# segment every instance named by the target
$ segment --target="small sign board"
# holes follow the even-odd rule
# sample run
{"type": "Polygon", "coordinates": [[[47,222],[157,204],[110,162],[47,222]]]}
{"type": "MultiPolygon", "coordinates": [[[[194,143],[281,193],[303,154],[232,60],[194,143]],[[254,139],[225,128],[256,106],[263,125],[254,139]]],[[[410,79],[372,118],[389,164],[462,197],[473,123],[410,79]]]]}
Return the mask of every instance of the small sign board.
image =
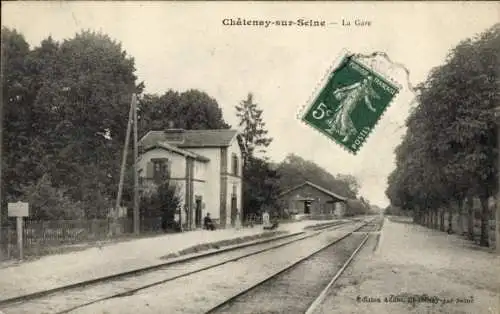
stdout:
{"type": "Polygon", "coordinates": [[[11,217],[28,217],[29,215],[29,204],[24,202],[18,202],[14,203],[8,203],[8,216],[11,217]]]}

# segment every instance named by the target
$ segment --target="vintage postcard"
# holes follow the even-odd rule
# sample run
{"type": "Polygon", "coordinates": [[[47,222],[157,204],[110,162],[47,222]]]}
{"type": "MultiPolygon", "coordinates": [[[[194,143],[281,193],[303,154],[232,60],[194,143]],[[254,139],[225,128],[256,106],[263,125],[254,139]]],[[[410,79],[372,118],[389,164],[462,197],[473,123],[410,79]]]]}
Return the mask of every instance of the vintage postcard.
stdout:
{"type": "Polygon", "coordinates": [[[141,314],[146,313],[308,313],[500,313],[500,259],[499,146],[500,110],[500,6],[498,2],[304,1],[19,1],[2,3],[0,135],[0,314],[35,313],[141,314]]]}

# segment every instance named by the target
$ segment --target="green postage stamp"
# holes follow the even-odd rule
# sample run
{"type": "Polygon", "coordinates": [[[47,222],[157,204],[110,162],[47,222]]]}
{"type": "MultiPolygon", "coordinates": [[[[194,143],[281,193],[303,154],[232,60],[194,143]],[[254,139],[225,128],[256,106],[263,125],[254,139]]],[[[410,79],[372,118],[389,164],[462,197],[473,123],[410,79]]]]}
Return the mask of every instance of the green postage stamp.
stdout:
{"type": "Polygon", "coordinates": [[[301,118],[303,122],[317,130],[336,142],[350,152],[356,154],[381,117],[383,113],[399,92],[401,87],[389,78],[384,76],[359,58],[346,53],[323,81],[316,96],[311,101],[301,118]]]}

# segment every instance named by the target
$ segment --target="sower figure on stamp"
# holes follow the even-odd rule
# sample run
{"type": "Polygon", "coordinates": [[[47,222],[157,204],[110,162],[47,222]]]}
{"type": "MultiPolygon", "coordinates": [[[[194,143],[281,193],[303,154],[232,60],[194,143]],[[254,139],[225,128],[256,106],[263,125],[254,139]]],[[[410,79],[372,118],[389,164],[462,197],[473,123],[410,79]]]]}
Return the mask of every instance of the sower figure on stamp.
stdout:
{"type": "Polygon", "coordinates": [[[340,101],[340,104],[333,116],[327,123],[331,127],[327,131],[331,133],[336,132],[344,137],[343,142],[347,142],[351,136],[357,133],[357,131],[350,116],[358,104],[360,100],[364,102],[371,111],[376,112],[376,110],[372,105],[370,98],[372,97],[378,99],[381,97],[373,90],[372,83],[373,79],[370,75],[361,82],[354,83],[354,84],[336,89],[333,94],[336,99],[340,101]]]}

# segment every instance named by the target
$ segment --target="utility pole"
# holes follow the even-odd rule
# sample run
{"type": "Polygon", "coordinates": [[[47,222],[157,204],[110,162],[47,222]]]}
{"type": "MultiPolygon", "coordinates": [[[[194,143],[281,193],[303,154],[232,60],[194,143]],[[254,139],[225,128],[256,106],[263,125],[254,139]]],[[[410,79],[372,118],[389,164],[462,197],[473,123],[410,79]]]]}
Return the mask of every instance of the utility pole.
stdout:
{"type": "MultiPolygon", "coordinates": [[[[499,175],[497,186],[497,194],[495,202],[496,213],[495,214],[496,225],[495,230],[495,235],[496,251],[499,256],[500,254],[500,177],[499,175]]],[[[497,148],[500,148],[500,106],[499,106],[495,108],[495,112],[494,112],[496,120],[497,126],[497,148]]],[[[500,154],[498,154],[497,159],[498,157],[497,163],[498,161],[498,169],[500,169],[500,154]]]]}
{"type": "Polygon", "coordinates": [[[1,94],[0,101],[0,262],[3,258],[4,253],[3,251],[4,247],[3,246],[3,203],[3,170],[2,166],[3,162],[3,127],[4,105],[3,99],[4,99],[3,95],[4,69],[4,62],[5,58],[3,49],[1,49],[1,55],[0,78],[0,96],[1,94]]]}
{"type": "Polygon", "coordinates": [[[134,97],[133,99],[130,108],[128,120],[126,133],[125,142],[122,158],[119,183],[117,197],[115,206],[115,210],[112,216],[113,222],[113,226],[112,230],[115,231],[117,219],[117,214],[119,210],[121,202],[123,187],[124,176],[125,172],[127,155],[131,130],[131,125],[133,121],[134,97]]]}
{"type": "Polygon", "coordinates": [[[134,203],[133,216],[134,224],[134,232],[137,236],[140,232],[139,206],[139,196],[138,167],[138,130],[137,121],[138,123],[137,114],[137,98],[135,94],[133,94],[132,98],[133,116],[133,120],[134,128],[133,132],[134,136],[134,141],[133,145],[134,149],[134,203]]]}

